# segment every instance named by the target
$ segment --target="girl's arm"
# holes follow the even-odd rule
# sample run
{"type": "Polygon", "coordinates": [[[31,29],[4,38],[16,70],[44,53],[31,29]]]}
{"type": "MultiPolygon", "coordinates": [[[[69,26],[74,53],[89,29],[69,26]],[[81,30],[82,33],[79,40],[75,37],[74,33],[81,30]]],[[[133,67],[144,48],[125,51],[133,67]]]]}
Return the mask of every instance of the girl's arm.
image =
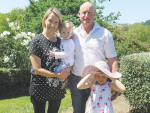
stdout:
{"type": "Polygon", "coordinates": [[[94,74],[89,74],[82,79],[81,80],[77,85],[77,88],[80,89],[85,89],[91,87],[93,85],[93,81],[89,81],[90,77],[94,76],[92,75],[94,74]]]}
{"type": "Polygon", "coordinates": [[[30,58],[32,65],[33,68],[36,74],[39,75],[46,77],[56,77],[63,80],[63,79],[67,78],[70,73],[67,73],[67,71],[68,69],[71,70],[69,69],[71,68],[64,69],[59,73],[52,72],[48,70],[41,67],[41,59],[37,56],[33,54],[30,54],[30,58]]]}
{"type": "Polygon", "coordinates": [[[113,83],[111,83],[111,88],[116,91],[121,92],[125,92],[126,88],[125,87],[119,80],[115,79],[112,79],[111,77],[111,79],[113,83]]]}

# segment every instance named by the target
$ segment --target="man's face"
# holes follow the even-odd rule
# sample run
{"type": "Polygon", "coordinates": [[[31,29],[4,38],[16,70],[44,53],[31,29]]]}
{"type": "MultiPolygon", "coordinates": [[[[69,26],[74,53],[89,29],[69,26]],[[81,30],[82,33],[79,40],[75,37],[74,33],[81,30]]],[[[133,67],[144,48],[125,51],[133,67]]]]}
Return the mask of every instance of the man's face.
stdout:
{"type": "Polygon", "coordinates": [[[83,26],[87,27],[93,25],[93,21],[94,19],[95,13],[93,5],[89,4],[85,4],[80,7],[80,11],[78,13],[80,20],[83,26]]]}

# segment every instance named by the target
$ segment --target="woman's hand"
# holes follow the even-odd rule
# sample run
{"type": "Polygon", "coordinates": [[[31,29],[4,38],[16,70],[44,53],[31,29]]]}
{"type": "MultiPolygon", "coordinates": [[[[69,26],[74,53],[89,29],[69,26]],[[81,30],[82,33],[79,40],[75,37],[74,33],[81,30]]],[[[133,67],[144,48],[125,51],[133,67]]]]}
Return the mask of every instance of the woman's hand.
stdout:
{"type": "Polygon", "coordinates": [[[68,76],[69,74],[70,76],[70,69],[72,68],[68,67],[70,68],[63,69],[60,71],[60,75],[56,78],[58,78],[62,80],[67,78],[68,76]]]}

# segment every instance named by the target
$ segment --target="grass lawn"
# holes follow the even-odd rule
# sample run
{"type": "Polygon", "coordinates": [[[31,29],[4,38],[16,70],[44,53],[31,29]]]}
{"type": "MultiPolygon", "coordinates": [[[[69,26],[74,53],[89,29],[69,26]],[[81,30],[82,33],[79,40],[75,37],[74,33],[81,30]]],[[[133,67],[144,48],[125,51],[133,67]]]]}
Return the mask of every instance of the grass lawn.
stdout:
{"type": "MultiPolygon", "coordinates": [[[[33,107],[30,100],[30,96],[24,96],[15,98],[7,99],[0,100],[0,113],[33,113],[34,111],[33,112],[33,107]]],[[[62,100],[61,105],[59,111],[59,113],[62,113],[63,110],[64,112],[67,108],[72,106],[71,103],[71,97],[69,89],[67,89],[67,92],[64,99],[62,100]]],[[[46,109],[47,111],[47,107],[46,105],[46,109]]]]}

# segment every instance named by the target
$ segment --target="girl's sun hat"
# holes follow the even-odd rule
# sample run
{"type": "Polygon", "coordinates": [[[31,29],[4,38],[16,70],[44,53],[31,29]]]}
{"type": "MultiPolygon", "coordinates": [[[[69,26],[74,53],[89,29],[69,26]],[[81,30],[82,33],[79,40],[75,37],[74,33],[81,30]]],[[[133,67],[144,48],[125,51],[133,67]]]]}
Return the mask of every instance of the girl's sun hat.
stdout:
{"type": "Polygon", "coordinates": [[[83,70],[82,75],[82,77],[84,77],[89,74],[93,72],[95,72],[96,69],[98,69],[102,71],[103,73],[112,78],[119,78],[123,75],[122,74],[118,72],[114,72],[112,73],[111,74],[110,69],[108,65],[105,61],[99,61],[97,62],[93,65],[86,66],[83,70]]]}

